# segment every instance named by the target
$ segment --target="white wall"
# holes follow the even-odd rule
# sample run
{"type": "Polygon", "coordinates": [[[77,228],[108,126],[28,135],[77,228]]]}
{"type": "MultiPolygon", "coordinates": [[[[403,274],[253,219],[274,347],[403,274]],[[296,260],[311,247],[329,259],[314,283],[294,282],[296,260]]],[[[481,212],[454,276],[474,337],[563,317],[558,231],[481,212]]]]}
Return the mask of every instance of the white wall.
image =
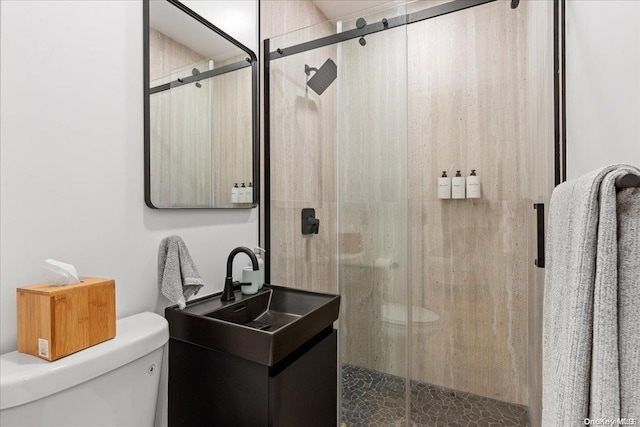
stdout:
{"type": "Polygon", "coordinates": [[[250,49],[257,55],[258,37],[258,15],[257,0],[211,0],[207,1],[199,0],[182,0],[182,3],[230,35],[250,49]]]}
{"type": "Polygon", "coordinates": [[[567,134],[567,175],[569,179],[577,177],[593,169],[613,163],[625,163],[640,166],[640,1],[588,0],[568,0],[566,4],[567,134]]]}
{"type": "MultiPolygon", "coordinates": [[[[1,68],[0,165],[0,353],[15,349],[16,331],[15,288],[42,281],[40,267],[43,260],[50,257],[75,264],[81,275],[115,278],[117,286],[117,316],[121,317],[145,310],[161,311],[168,303],[157,290],[157,247],[163,237],[176,233],[184,238],[206,284],[200,296],[222,289],[225,274],[226,256],[237,245],[251,246],[257,244],[257,210],[151,210],[145,206],[143,196],[143,112],[142,3],[138,1],[98,1],[82,2],[1,0],[0,5],[1,68]]],[[[249,261],[238,259],[236,272],[249,261]]]]}

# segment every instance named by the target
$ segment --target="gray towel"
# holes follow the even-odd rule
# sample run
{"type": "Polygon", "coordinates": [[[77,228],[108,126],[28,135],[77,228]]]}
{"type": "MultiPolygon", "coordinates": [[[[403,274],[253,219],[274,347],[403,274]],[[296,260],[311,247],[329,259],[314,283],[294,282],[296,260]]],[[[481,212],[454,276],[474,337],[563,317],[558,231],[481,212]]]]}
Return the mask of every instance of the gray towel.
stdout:
{"type": "Polygon", "coordinates": [[[620,191],[617,196],[619,212],[618,221],[619,238],[618,242],[619,260],[618,318],[621,340],[619,347],[620,371],[620,378],[621,418],[634,418],[640,423],[640,188],[630,188],[620,191]]]}
{"type": "Polygon", "coordinates": [[[630,390],[629,380],[640,384],[637,342],[638,334],[629,324],[637,314],[630,313],[634,299],[627,300],[624,290],[632,286],[637,297],[639,259],[637,249],[639,240],[637,218],[635,225],[629,224],[629,215],[620,215],[620,238],[618,238],[618,218],[615,181],[616,177],[629,173],[640,174],[638,168],[620,165],[607,167],[560,185],[554,190],[550,204],[544,298],[543,329],[543,426],[582,426],[586,418],[616,419],[624,415],[638,418],[640,414],[627,412],[638,403],[623,405],[638,392],[630,390]],[[620,382],[622,371],[636,376],[620,382]],[[618,247],[622,251],[618,268],[618,247]],[[635,252],[623,252],[635,246],[635,252]],[[632,350],[627,347],[636,340],[632,350]],[[629,358],[622,362],[621,356],[629,358]]]}
{"type": "Polygon", "coordinates": [[[192,296],[197,294],[203,285],[202,280],[184,242],[180,236],[169,236],[161,241],[158,254],[158,279],[163,295],[173,302],[178,304],[181,310],[186,306],[186,301],[192,296]]]}

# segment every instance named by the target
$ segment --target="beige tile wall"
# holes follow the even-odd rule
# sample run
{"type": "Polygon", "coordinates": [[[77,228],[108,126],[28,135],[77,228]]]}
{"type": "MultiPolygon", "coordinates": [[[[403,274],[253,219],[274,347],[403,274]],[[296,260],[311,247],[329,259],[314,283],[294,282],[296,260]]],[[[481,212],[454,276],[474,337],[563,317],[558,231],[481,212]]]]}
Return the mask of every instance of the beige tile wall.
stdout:
{"type": "MultiPolygon", "coordinates": [[[[336,46],[331,46],[271,62],[270,82],[271,100],[271,244],[271,282],[305,289],[336,293],[336,212],[335,157],[336,125],[335,111],[336,103],[336,84],[327,89],[321,97],[306,87],[305,64],[317,68],[328,58],[336,59],[336,46]],[[318,235],[303,236],[300,231],[301,223],[300,215],[303,208],[315,208],[320,224],[318,235]]],[[[329,23],[306,28],[326,21],[325,17],[311,1],[261,1],[261,40],[271,38],[271,50],[290,45],[301,40],[309,40],[335,33],[335,26],[329,23]],[[294,31],[283,37],[273,37],[294,31]]]]}
{"type": "MultiPolygon", "coordinates": [[[[311,0],[260,0],[260,39],[258,56],[260,63],[260,76],[261,88],[264,87],[264,72],[262,64],[264,52],[263,45],[264,40],[281,36],[288,33],[297,32],[293,36],[300,40],[305,33],[297,31],[308,27],[324,23],[327,19],[311,0]]],[[[261,89],[260,95],[260,126],[261,130],[260,135],[261,140],[260,147],[261,165],[264,165],[264,93],[261,89]]],[[[317,32],[319,36],[335,33],[335,27],[331,25],[323,25],[309,30],[317,32]]],[[[265,219],[264,212],[260,214],[260,241],[264,243],[265,219]]],[[[264,206],[264,180],[262,178],[260,192],[261,201],[260,206],[264,206]]],[[[318,247],[331,244],[327,235],[321,245],[316,244],[318,247]]],[[[334,275],[333,280],[329,280],[331,284],[330,288],[335,292],[336,288],[334,275]]],[[[272,220],[277,221],[280,216],[272,215],[272,220]]],[[[320,232],[328,231],[326,227],[321,226],[320,232]]],[[[299,79],[295,84],[300,87],[302,83],[299,79]]],[[[330,177],[336,176],[331,169],[330,177]]],[[[271,123],[276,125],[276,121],[271,119],[271,123]]],[[[326,225],[329,221],[324,221],[322,225],[326,225]]],[[[282,280],[274,276],[273,280],[282,280]]],[[[283,37],[279,42],[286,42],[283,37]]],[[[272,44],[271,49],[277,49],[272,44]]],[[[273,257],[271,262],[277,262],[273,257]]],[[[277,99],[272,102],[281,102],[277,99]]],[[[296,44],[296,39],[291,42],[296,44]]],[[[335,196],[330,200],[335,201],[335,196]]],[[[274,44],[279,43],[274,40],[274,44]]]]}
{"type": "Polygon", "coordinates": [[[427,338],[417,339],[423,328],[415,324],[413,329],[411,374],[413,378],[455,389],[517,403],[526,403],[527,305],[528,225],[532,218],[528,195],[526,118],[524,114],[526,76],[525,9],[511,10],[505,2],[497,2],[410,25],[408,29],[409,73],[409,167],[410,255],[409,282],[413,306],[429,309],[441,317],[434,325],[429,325],[427,338]],[[477,200],[438,200],[436,193],[436,179],[444,169],[452,176],[459,169],[465,177],[474,168],[482,179],[482,198],[477,200]]]}

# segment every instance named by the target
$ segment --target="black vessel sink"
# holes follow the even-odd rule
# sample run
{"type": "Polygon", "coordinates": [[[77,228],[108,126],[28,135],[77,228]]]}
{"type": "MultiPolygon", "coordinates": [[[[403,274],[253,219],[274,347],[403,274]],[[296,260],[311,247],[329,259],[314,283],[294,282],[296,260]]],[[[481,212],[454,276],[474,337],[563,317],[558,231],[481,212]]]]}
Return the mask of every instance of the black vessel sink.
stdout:
{"type": "Polygon", "coordinates": [[[267,285],[255,295],[242,295],[239,291],[235,292],[236,300],[232,302],[224,302],[220,300],[220,294],[199,299],[189,303],[184,310],[179,310],[175,306],[165,309],[165,316],[169,323],[171,338],[198,345],[268,366],[272,366],[328,327],[338,318],[340,297],[336,295],[318,293],[277,286],[267,285]]]}

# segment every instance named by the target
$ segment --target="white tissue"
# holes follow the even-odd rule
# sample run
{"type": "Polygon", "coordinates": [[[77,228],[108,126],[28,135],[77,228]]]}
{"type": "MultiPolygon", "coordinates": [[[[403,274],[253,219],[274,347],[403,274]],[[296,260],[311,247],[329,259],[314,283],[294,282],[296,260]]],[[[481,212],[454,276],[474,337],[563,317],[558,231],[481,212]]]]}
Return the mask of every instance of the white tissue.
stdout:
{"type": "Polygon", "coordinates": [[[45,281],[54,286],[61,286],[80,283],[80,282],[76,268],[72,265],[51,259],[46,259],[43,265],[42,270],[45,281]]]}

